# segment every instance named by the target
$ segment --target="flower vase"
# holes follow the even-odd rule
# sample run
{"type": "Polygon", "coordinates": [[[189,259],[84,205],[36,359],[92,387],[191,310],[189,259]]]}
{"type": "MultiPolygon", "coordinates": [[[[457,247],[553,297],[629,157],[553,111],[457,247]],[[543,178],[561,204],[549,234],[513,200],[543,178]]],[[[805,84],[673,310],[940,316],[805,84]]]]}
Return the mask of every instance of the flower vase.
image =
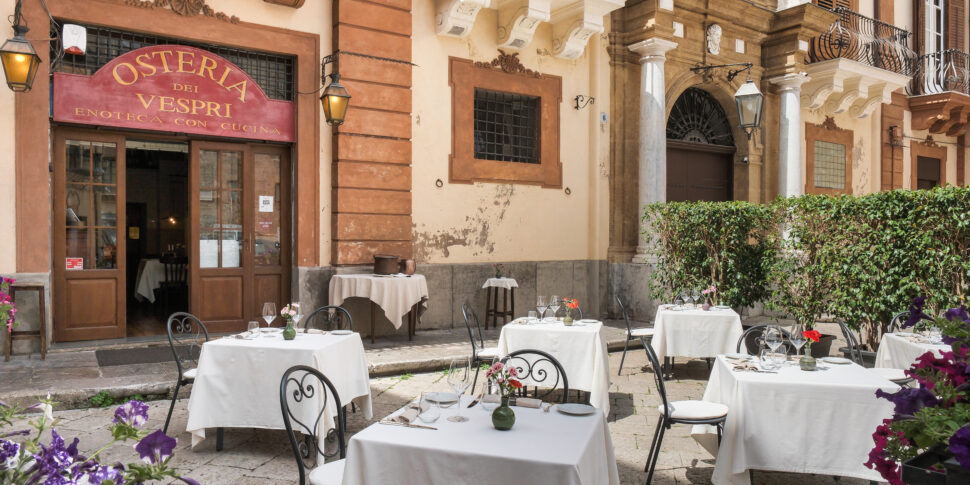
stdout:
{"type": "Polygon", "coordinates": [[[815,371],[817,368],[816,359],[810,355],[806,354],[807,355],[802,356],[799,362],[800,369],[804,371],[815,371]]]}
{"type": "Polygon", "coordinates": [[[563,320],[563,324],[566,326],[571,326],[573,323],[573,319],[571,315],[571,312],[567,308],[566,313],[566,314],[563,320]]]}
{"type": "Polygon", "coordinates": [[[710,311],[711,305],[710,303],[705,301],[702,305],[702,309],[705,311],[710,311]]]}
{"type": "Polygon", "coordinates": [[[501,398],[501,405],[492,412],[492,422],[495,429],[504,431],[512,428],[515,422],[515,413],[509,406],[509,396],[503,395],[501,398]]]}
{"type": "Polygon", "coordinates": [[[284,340],[291,340],[295,339],[296,331],[293,325],[293,320],[286,317],[286,326],[282,333],[284,340]]]}

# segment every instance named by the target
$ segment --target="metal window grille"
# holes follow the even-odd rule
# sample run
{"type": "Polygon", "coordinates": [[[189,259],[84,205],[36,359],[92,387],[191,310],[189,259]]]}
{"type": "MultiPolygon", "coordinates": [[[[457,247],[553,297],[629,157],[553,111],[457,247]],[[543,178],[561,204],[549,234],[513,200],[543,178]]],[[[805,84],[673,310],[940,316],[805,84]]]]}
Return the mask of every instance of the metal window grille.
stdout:
{"type": "Polygon", "coordinates": [[[845,145],[822,141],[814,141],[814,187],[840,190],[844,190],[846,185],[846,149],[845,145]]]}
{"type": "MultiPolygon", "coordinates": [[[[64,54],[62,60],[53,68],[60,72],[90,75],[115,58],[128,52],[147,46],[170,44],[182,45],[204,49],[220,56],[236,65],[250,76],[263,90],[269,98],[290,101],[294,100],[294,59],[290,56],[244,50],[214,45],[196,43],[149,34],[137,33],[95,26],[85,26],[87,30],[87,39],[86,54],[82,56],[64,54]]],[[[51,58],[56,59],[59,46],[55,43],[51,43],[51,58]]],[[[52,24],[52,30],[57,28],[52,24]]]]}
{"type": "Polygon", "coordinates": [[[540,164],[539,149],[539,123],[540,101],[539,97],[479,89],[475,89],[474,116],[475,158],[478,159],[540,164]]]}

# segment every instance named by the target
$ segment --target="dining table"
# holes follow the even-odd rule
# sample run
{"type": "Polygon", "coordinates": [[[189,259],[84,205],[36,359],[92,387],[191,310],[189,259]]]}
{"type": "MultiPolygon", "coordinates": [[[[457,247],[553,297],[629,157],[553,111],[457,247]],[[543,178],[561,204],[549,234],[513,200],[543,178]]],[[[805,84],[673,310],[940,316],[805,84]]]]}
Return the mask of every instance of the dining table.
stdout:
{"type": "Polygon", "coordinates": [[[884,419],[893,417],[893,402],[875,397],[876,391],[894,392],[900,389],[898,385],[846,359],[819,359],[816,371],[802,371],[794,359],[775,370],[767,370],[755,356],[746,362],[718,355],[702,400],[727,405],[729,409],[718,447],[715,427],[703,425],[693,426],[691,436],[717,459],[711,481],[716,485],[750,485],[749,470],[756,470],[813,474],[881,481],[880,473],[863,466],[873,445],[872,434],[884,419]]]}
{"type": "MultiPolygon", "coordinates": [[[[473,398],[463,395],[459,403],[443,409],[437,422],[425,423],[419,419],[415,421],[421,428],[375,423],[355,434],[349,441],[342,485],[366,485],[384,483],[407,485],[511,483],[543,483],[562,485],[619,485],[619,474],[605,414],[599,409],[586,416],[567,415],[557,411],[556,405],[547,413],[544,408],[511,407],[517,416],[513,428],[506,431],[495,430],[491,421],[491,414],[479,405],[467,409],[473,398]],[[464,422],[452,422],[446,418],[459,412],[455,406],[461,406],[460,412],[469,419],[464,422]]],[[[391,417],[403,413],[406,407],[394,412],[391,417]]]]}
{"type": "Polygon", "coordinates": [[[371,303],[370,317],[371,322],[370,335],[371,343],[375,341],[376,308],[380,307],[395,329],[399,329],[403,324],[402,319],[406,313],[408,317],[408,334],[409,340],[413,339],[420,314],[426,310],[429,293],[426,277],[420,274],[395,274],[389,275],[367,274],[336,274],[331,277],[329,284],[329,305],[341,306],[347,298],[357,297],[368,299],[371,303]]]}
{"type": "MultiPolygon", "coordinates": [[[[280,406],[280,383],[286,370],[295,365],[310,366],[322,372],[333,384],[342,403],[346,404],[353,400],[367,420],[373,416],[368,367],[361,338],[358,333],[336,334],[332,332],[298,333],[294,340],[283,340],[280,330],[263,328],[257,338],[239,338],[235,335],[208,341],[202,345],[188,406],[187,431],[191,434],[193,447],[205,439],[207,428],[242,428],[285,429],[280,406]]],[[[333,427],[335,411],[323,401],[314,406],[302,406],[303,422],[313,422],[320,410],[325,409],[318,435],[323,436],[333,427]]]]}
{"type": "Polygon", "coordinates": [[[934,352],[938,357],[943,352],[952,350],[950,345],[932,342],[929,338],[915,333],[898,332],[883,334],[876,356],[875,367],[893,368],[907,370],[913,365],[920,356],[928,352],[934,352]]]}
{"type": "Polygon", "coordinates": [[[158,258],[147,258],[140,261],[136,276],[135,299],[141,301],[147,300],[149,302],[154,303],[156,298],[154,291],[161,287],[161,283],[165,280],[165,270],[164,265],[158,258]]]}
{"type": "Polygon", "coordinates": [[[708,311],[701,308],[689,308],[670,305],[661,305],[656,312],[654,327],[654,335],[650,343],[658,358],[666,364],[667,357],[712,358],[720,354],[735,352],[738,341],[743,333],[740,315],[729,307],[711,307],[708,311]]]}
{"type": "MultiPolygon", "coordinates": [[[[609,388],[610,383],[609,356],[603,322],[591,319],[574,321],[571,325],[565,325],[560,319],[548,318],[531,324],[528,318],[520,318],[502,327],[498,341],[498,356],[505,356],[514,351],[528,349],[541,350],[553,356],[562,366],[567,378],[569,390],[579,390],[589,392],[589,403],[608,415],[610,410],[609,388]]],[[[522,384],[529,385],[542,385],[526,379],[522,384]]]]}

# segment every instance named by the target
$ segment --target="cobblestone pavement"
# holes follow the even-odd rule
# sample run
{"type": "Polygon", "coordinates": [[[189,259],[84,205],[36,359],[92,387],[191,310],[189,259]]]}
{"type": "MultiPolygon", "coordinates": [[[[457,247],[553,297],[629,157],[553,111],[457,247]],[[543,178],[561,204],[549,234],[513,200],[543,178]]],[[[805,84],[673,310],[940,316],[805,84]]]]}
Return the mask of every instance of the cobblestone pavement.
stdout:
{"type": "MultiPolygon", "coordinates": [[[[296,464],[283,431],[228,428],[225,433],[225,450],[215,452],[214,432],[194,450],[189,449],[190,435],[184,432],[187,418],[187,398],[177,403],[170,430],[180,440],[173,462],[180,471],[204,484],[291,484],[297,481],[296,464]]],[[[613,374],[611,390],[612,407],[609,423],[622,484],[643,484],[646,477],[642,470],[656,423],[659,400],[651,373],[642,367],[646,364],[645,351],[639,349],[628,354],[622,377],[613,374]]],[[[666,434],[654,484],[709,484],[714,464],[713,458],[690,438],[688,426],[678,425],[666,434]]],[[[385,416],[428,389],[446,390],[443,373],[437,372],[371,379],[371,385],[375,420],[385,416]]],[[[114,408],[68,410],[56,412],[58,433],[81,438],[81,450],[91,452],[111,440],[107,428],[114,408]]],[[[667,385],[670,400],[699,399],[703,394],[708,374],[706,363],[702,359],[676,363],[674,380],[667,385]]],[[[755,472],[755,484],[802,485],[819,484],[865,485],[866,481],[844,478],[838,483],[833,477],[759,472],[755,472]]],[[[130,444],[117,444],[103,454],[105,462],[130,462],[137,458],[130,444]]],[[[162,427],[168,406],[168,401],[153,401],[151,405],[150,427],[162,427]]],[[[348,419],[349,433],[353,434],[370,424],[359,414],[351,414],[348,419]]],[[[612,353],[611,368],[618,369],[621,353],[612,353]]],[[[277,408],[265,412],[280,412],[277,408]]]]}

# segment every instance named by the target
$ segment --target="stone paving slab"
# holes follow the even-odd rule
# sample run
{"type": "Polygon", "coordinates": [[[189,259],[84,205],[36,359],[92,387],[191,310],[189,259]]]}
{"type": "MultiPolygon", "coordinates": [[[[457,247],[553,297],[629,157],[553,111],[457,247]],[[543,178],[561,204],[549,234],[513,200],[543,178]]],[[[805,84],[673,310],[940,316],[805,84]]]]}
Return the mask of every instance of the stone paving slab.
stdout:
{"type": "MultiPolygon", "coordinates": [[[[184,431],[187,419],[187,399],[179,399],[169,431],[180,440],[172,463],[181,471],[205,484],[291,484],[297,481],[296,463],[284,431],[256,429],[227,429],[225,433],[225,449],[221,452],[214,451],[215,433],[194,449],[189,449],[190,435],[184,431]]],[[[650,371],[645,369],[647,359],[643,349],[628,354],[622,376],[611,375],[611,409],[609,425],[623,484],[643,484],[646,478],[643,467],[656,424],[659,400],[650,371]]],[[[679,424],[666,433],[653,484],[709,484],[715,461],[689,435],[690,427],[679,424]]],[[[371,383],[375,421],[397,409],[426,390],[447,390],[443,372],[436,372],[390,377],[373,377],[371,383]]],[[[81,438],[81,450],[88,452],[99,448],[110,440],[107,428],[114,408],[57,410],[58,432],[81,438]]],[[[676,364],[674,380],[667,383],[670,400],[701,398],[709,372],[704,360],[692,360],[676,364]]],[[[826,484],[865,485],[863,480],[844,478],[837,482],[834,477],[781,473],[755,472],[755,484],[814,485],[826,484]]],[[[103,456],[106,461],[130,462],[136,458],[130,443],[110,447],[103,456]]],[[[152,401],[148,427],[162,427],[170,401],[152,401]]],[[[359,414],[348,415],[349,436],[372,424],[359,414]]],[[[611,369],[618,369],[621,353],[611,353],[610,358],[611,369]]],[[[24,423],[18,422],[13,429],[19,429],[24,423]]],[[[483,412],[474,408],[463,412],[483,412]]],[[[280,410],[268,409],[268,413],[280,410]]]]}

